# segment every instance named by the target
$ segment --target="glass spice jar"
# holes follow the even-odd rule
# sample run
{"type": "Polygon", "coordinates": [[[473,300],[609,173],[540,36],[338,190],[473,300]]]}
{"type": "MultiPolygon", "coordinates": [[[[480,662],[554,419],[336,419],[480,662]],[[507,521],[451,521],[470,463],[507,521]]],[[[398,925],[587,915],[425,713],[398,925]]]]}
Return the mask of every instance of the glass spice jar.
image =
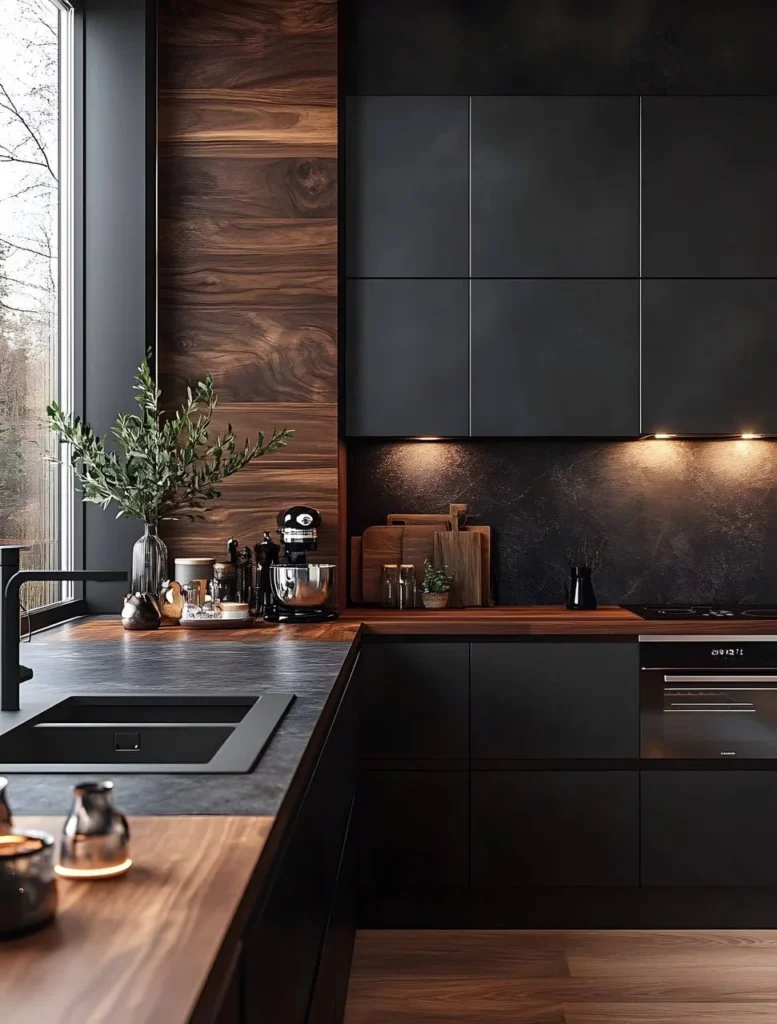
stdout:
{"type": "Polygon", "coordinates": [[[214,574],[211,583],[211,597],[214,602],[234,602],[236,598],[236,568],[234,563],[228,562],[215,562],[213,569],[214,574]]]}
{"type": "Polygon", "coordinates": [[[385,608],[396,608],[398,603],[398,594],[399,572],[397,564],[384,564],[382,569],[381,584],[381,606],[385,608]]]}

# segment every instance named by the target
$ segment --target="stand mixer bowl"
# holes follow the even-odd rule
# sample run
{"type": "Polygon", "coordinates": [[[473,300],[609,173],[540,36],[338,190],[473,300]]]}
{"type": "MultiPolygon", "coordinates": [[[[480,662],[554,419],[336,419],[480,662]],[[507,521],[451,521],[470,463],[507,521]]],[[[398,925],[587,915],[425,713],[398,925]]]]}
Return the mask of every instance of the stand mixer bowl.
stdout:
{"type": "Polygon", "coordinates": [[[308,564],[306,565],[273,565],[270,569],[270,578],[273,592],[278,602],[289,608],[310,610],[324,606],[334,592],[336,577],[336,566],[332,564],[308,564]]]}

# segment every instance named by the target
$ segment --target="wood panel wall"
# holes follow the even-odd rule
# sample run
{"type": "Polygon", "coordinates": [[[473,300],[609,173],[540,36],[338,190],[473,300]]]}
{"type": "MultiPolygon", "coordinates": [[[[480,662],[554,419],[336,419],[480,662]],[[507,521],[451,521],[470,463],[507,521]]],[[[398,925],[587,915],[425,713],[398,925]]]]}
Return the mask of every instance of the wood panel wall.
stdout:
{"type": "Polygon", "coordinates": [[[159,372],[166,403],[180,401],[187,382],[211,372],[220,396],[218,421],[232,423],[239,437],[291,426],[298,432],[286,450],[259,460],[224,484],[223,495],[203,522],[167,524],[166,533],[172,556],[221,554],[229,535],[252,545],[265,529],[274,529],[278,510],[300,501],[316,505],[325,517],[319,555],[328,560],[336,557],[338,500],[337,443],[337,0],[159,0],[159,165],[159,372]]]}

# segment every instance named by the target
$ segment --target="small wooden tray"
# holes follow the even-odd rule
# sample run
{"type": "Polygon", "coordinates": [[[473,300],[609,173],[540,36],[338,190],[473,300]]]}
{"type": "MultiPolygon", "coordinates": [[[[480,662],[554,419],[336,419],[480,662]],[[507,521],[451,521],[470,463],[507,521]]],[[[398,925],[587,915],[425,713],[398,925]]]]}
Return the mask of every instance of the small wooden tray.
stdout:
{"type": "Polygon", "coordinates": [[[254,625],[254,618],[250,617],[232,619],[226,618],[180,619],[180,627],[187,629],[240,629],[250,627],[254,625]]]}

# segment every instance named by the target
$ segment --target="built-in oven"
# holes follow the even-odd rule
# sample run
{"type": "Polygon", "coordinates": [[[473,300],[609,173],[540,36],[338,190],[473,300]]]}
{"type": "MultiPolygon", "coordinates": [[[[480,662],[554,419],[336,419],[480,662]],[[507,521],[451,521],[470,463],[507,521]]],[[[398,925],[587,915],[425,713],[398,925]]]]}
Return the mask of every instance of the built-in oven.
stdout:
{"type": "Polygon", "coordinates": [[[777,759],[777,636],[733,636],[640,637],[640,710],[641,754],[642,758],[683,759],[777,759]]]}

